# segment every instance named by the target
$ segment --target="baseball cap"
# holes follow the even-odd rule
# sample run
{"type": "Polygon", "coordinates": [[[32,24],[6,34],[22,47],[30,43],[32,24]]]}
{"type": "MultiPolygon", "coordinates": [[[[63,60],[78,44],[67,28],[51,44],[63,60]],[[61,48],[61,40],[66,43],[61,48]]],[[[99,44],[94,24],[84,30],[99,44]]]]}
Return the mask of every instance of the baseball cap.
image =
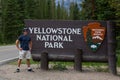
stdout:
{"type": "Polygon", "coordinates": [[[28,32],[30,30],[28,28],[24,28],[23,31],[24,32],[28,32]]]}

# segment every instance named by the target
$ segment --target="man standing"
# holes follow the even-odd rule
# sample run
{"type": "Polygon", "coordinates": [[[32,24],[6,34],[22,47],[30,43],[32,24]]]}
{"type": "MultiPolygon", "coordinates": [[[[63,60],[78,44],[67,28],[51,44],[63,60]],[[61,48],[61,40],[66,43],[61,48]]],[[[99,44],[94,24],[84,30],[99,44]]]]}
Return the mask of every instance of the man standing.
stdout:
{"type": "Polygon", "coordinates": [[[32,42],[30,36],[28,35],[29,31],[29,29],[25,28],[23,30],[23,34],[20,36],[19,37],[16,41],[16,46],[19,51],[19,55],[18,64],[18,69],[17,67],[16,72],[20,72],[20,68],[21,62],[23,58],[26,58],[28,69],[29,72],[33,71],[30,66],[31,50],[32,48],[32,42]]]}

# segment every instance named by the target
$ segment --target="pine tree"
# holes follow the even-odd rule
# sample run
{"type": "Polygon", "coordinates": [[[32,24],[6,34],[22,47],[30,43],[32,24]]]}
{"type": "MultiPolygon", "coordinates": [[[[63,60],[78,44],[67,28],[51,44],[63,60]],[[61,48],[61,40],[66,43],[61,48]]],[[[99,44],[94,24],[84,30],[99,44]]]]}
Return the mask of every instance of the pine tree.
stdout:
{"type": "Polygon", "coordinates": [[[52,19],[55,19],[56,15],[55,14],[55,0],[52,0],[51,5],[52,6],[51,11],[52,15],[52,19]]]}
{"type": "Polygon", "coordinates": [[[80,17],[79,12],[78,4],[76,2],[74,5],[73,16],[73,20],[79,20],[79,15],[80,17]]]}
{"type": "Polygon", "coordinates": [[[22,7],[24,2],[20,2],[25,0],[18,0],[10,1],[12,0],[7,0],[6,3],[4,2],[5,7],[4,8],[2,14],[3,14],[2,17],[2,29],[3,33],[2,31],[3,35],[3,39],[4,43],[13,43],[21,32],[21,28],[23,28],[23,23],[24,19],[23,21],[24,17],[24,12],[23,7],[22,7]]]}
{"type": "MultiPolygon", "coordinates": [[[[37,7],[39,6],[36,5],[36,1],[34,0],[22,0],[25,2],[23,3],[25,6],[23,10],[25,11],[25,18],[28,19],[34,19],[35,15],[36,15],[38,14],[35,14],[35,13],[36,8],[38,11],[37,7]]],[[[38,17],[40,16],[36,16],[38,17]]]]}
{"type": "Polygon", "coordinates": [[[85,20],[93,19],[92,18],[92,5],[91,0],[83,0],[83,2],[81,4],[81,9],[82,7],[81,12],[80,19],[85,20]]]}
{"type": "Polygon", "coordinates": [[[115,11],[117,11],[115,9],[111,7],[111,4],[109,4],[109,0],[83,0],[82,4],[81,5],[81,19],[86,20],[112,20],[116,19],[115,11]]]}
{"type": "Polygon", "coordinates": [[[70,9],[69,16],[70,14],[69,19],[73,19],[73,15],[74,7],[74,3],[72,3],[74,2],[70,3],[70,9]]]}
{"type": "Polygon", "coordinates": [[[61,9],[60,2],[58,2],[57,9],[57,19],[61,19],[61,9]]]}
{"type": "Polygon", "coordinates": [[[52,4],[51,0],[48,0],[48,19],[52,19],[52,4]]]}

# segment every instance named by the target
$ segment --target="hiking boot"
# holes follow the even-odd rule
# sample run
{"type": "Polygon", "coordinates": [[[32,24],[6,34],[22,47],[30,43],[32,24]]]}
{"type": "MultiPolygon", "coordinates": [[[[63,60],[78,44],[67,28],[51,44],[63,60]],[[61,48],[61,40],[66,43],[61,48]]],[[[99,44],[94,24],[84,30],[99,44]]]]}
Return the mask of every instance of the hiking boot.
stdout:
{"type": "Polygon", "coordinates": [[[35,72],[31,69],[26,70],[29,72],[35,72]]]}
{"type": "Polygon", "coordinates": [[[16,69],[16,72],[20,72],[20,69],[16,69]]]}

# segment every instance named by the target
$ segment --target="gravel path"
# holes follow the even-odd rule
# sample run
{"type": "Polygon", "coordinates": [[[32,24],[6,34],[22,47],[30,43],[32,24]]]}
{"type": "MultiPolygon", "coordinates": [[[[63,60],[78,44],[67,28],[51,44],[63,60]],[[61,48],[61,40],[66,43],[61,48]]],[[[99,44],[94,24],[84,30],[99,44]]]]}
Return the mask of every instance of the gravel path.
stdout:
{"type": "Polygon", "coordinates": [[[7,79],[0,77],[0,80],[9,80],[7,79]]]}
{"type": "MultiPolygon", "coordinates": [[[[85,70],[82,72],[78,72],[74,70],[71,68],[67,70],[63,71],[53,70],[44,71],[40,69],[36,69],[37,67],[37,65],[32,65],[32,69],[33,68],[35,72],[27,72],[26,69],[26,65],[22,65],[21,68],[21,72],[19,73],[14,73],[15,69],[16,69],[16,65],[10,65],[6,64],[8,65],[4,65],[0,67],[0,76],[5,78],[6,79],[1,79],[0,77],[0,80],[120,80],[120,76],[119,76],[115,76],[107,72],[98,72],[87,69],[83,69],[85,70]]],[[[120,75],[120,71],[119,72],[118,70],[119,74],[120,75]]]]}

